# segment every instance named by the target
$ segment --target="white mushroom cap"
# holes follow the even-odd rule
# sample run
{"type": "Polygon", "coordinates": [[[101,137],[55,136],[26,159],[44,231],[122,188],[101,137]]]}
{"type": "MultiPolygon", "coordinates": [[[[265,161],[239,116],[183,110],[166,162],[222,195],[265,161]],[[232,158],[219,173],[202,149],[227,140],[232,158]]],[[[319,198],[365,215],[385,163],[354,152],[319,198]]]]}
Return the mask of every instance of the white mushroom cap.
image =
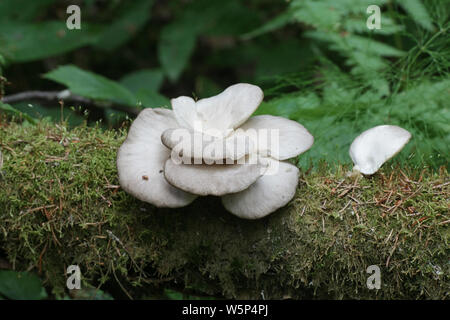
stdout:
{"type": "Polygon", "coordinates": [[[163,144],[167,147],[173,150],[172,155],[172,159],[177,160],[173,157],[182,158],[183,162],[191,163],[193,158],[195,164],[201,164],[203,160],[206,164],[219,163],[224,163],[223,159],[232,160],[237,160],[249,154],[255,150],[255,146],[252,140],[246,135],[235,132],[226,138],[219,138],[202,133],[183,128],[165,130],[161,137],[163,144]]]}
{"type": "MultiPolygon", "coordinates": [[[[298,180],[299,169],[295,166],[287,162],[281,162],[271,159],[266,159],[271,167],[278,167],[275,174],[265,174],[261,177],[253,184],[248,188],[240,192],[232,194],[228,194],[222,197],[222,202],[225,208],[236,216],[246,219],[259,219],[271,213],[284,206],[295,196],[298,180]]],[[[268,171],[274,171],[269,168],[268,171]]]]}
{"type": "Polygon", "coordinates": [[[174,187],[165,180],[164,175],[164,164],[170,155],[170,150],[163,145],[161,141],[161,135],[166,129],[178,126],[172,111],[160,108],[151,109],[143,109],[131,125],[127,138],[119,149],[117,157],[117,164],[120,186],[128,193],[143,201],[147,202],[159,207],[179,207],[186,206],[194,200],[196,196],[185,192],[174,187]]]}
{"type": "Polygon", "coordinates": [[[311,148],[314,141],[313,137],[308,131],[308,130],[299,123],[282,117],[267,115],[253,116],[239,128],[247,132],[251,132],[251,130],[257,130],[256,140],[257,148],[259,153],[269,156],[278,160],[284,160],[295,157],[311,148]],[[278,136],[275,141],[269,137],[276,133],[278,136]]]}
{"type": "Polygon", "coordinates": [[[360,134],[353,142],[350,147],[349,153],[354,164],[354,170],[362,173],[366,175],[374,174],[385,162],[397,154],[407,143],[411,139],[411,134],[406,130],[400,127],[392,125],[380,125],[367,130],[360,134]]]}
{"type": "Polygon", "coordinates": [[[263,99],[263,91],[257,86],[244,83],[240,83],[231,86],[218,95],[208,98],[202,99],[196,102],[191,97],[182,96],[171,100],[172,107],[176,118],[180,125],[189,129],[196,131],[204,132],[208,130],[216,130],[216,137],[225,137],[231,133],[233,129],[237,128],[246,121],[257,108],[263,99]]]}
{"type": "Polygon", "coordinates": [[[200,164],[177,164],[171,159],[167,159],[164,170],[167,181],[178,188],[187,192],[203,196],[210,195],[221,196],[229,193],[233,193],[241,191],[247,188],[256,181],[262,174],[262,165],[259,163],[254,163],[247,161],[241,164],[237,163],[233,164],[214,164],[210,165],[200,164]]]}

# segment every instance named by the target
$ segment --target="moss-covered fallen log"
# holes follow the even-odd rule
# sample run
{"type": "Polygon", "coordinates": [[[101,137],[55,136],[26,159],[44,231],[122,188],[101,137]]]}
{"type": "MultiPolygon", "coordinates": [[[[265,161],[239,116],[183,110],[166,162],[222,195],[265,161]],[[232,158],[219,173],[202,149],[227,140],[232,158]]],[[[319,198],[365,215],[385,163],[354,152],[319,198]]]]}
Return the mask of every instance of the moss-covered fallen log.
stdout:
{"type": "Polygon", "coordinates": [[[342,167],[332,170],[326,168],[302,174],[296,197],[288,206],[261,220],[247,221],[235,217],[224,210],[219,199],[212,197],[198,199],[188,207],[175,210],[157,209],[126,194],[118,185],[115,163],[116,151],[125,137],[125,132],[103,131],[97,128],[79,127],[70,130],[62,125],[52,125],[42,122],[34,126],[25,127],[13,123],[0,125],[0,145],[4,159],[0,184],[0,256],[9,267],[18,270],[33,270],[39,273],[54,294],[61,296],[66,289],[66,268],[70,265],[80,265],[84,284],[98,285],[119,281],[124,291],[136,298],[146,297],[149,290],[171,286],[193,289],[199,293],[236,298],[388,298],[420,298],[449,299],[449,176],[444,168],[436,174],[428,170],[412,171],[407,168],[385,168],[373,177],[355,180],[344,175],[349,168],[342,167]],[[381,268],[381,289],[368,290],[366,283],[369,275],[366,270],[372,264],[381,268]]]}

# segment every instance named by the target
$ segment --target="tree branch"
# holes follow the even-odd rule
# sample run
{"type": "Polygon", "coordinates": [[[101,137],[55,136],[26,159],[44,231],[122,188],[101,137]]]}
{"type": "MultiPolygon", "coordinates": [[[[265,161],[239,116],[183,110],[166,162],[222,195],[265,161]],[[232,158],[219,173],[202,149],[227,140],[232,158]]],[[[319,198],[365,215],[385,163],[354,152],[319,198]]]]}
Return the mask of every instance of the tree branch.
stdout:
{"type": "Polygon", "coordinates": [[[90,105],[101,109],[110,108],[126,112],[131,114],[136,115],[141,111],[139,108],[127,106],[111,102],[103,102],[97,101],[90,99],[77,95],[72,94],[69,90],[64,90],[62,91],[27,91],[15,94],[5,96],[0,100],[4,103],[10,104],[25,101],[36,101],[57,102],[61,100],[70,104],[77,104],[90,105]]]}

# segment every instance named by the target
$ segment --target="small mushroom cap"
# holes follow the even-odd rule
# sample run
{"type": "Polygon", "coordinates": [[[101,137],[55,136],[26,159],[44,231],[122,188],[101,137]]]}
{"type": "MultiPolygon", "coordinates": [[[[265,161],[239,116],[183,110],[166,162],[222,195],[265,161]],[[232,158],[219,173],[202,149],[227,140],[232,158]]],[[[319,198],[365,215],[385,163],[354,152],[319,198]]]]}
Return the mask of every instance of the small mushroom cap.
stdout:
{"type": "Polygon", "coordinates": [[[246,121],[257,108],[263,99],[263,91],[257,86],[245,83],[240,83],[231,86],[218,95],[200,100],[196,102],[191,97],[182,96],[171,100],[172,107],[174,111],[178,123],[182,126],[195,131],[215,130],[219,132],[218,137],[224,137],[231,133],[232,130],[238,127],[246,121]]]}
{"type": "MultiPolygon", "coordinates": [[[[271,159],[267,159],[272,167],[279,166],[275,174],[266,174],[261,177],[253,184],[248,188],[240,192],[226,195],[222,197],[222,202],[225,208],[236,216],[246,219],[259,219],[271,213],[284,206],[294,197],[298,183],[298,179],[299,169],[295,166],[287,162],[281,162],[271,159]]],[[[273,171],[269,169],[266,171],[273,171]]]]}
{"type": "Polygon", "coordinates": [[[249,133],[253,130],[257,130],[256,141],[258,151],[261,153],[267,152],[266,156],[269,156],[278,160],[284,160],[295,157],[311,148],[315,138],[309,133],[307,129],[298,122],[281,117],[268,115],[261,115],[259,116],[253,116],[239,128],[249,133]],[[274,138],[278,135],[278,139],[275,142],[271,137],[274,133],[274,138]]]}
{"type": "Polygon", "coordinates": [[[263,169],[261,164],[257,163],[252,163],[248,161],[242,164],[237,163],[231,164],[185,164],[183,163],[177,164],[171,159],[166,161],[164,173],[167,181],[176,187],[187,192],[203,196],[210,195],[221,196],[225,194],[238,192],[247,188],[256,181],[262,175],[263,169]]]}
{"type": "Polygon", "coordinates": [[[171,208],[186,206],[197,197],[174,187],[165,180],[164,173],[164,164],[170,155],[170,150],[161,143],[161,136],[162,132],[169,128],[178,126],[171,110],[159,108],[152,109],[148,108],[143,110],[133,122],[131,126],[126,140],[119,149],[117,157],[117,164],[120,186],[128,193],[141,200],[152,204],[158,207],[173,207],[171,208]]]}
{"type": "Polygon", "coordinates": [[[238,160],[254,151],[255,146],[252,140],[247,136],[243,134],[235,133],[226,138],[218,138],[202,133],[183,128],[177,128],[175,129],[169,129],[164,131],[161,137],[163,144],[168,148],[173,149],[172,158],[175,156],[182,158],[190,163],[192,158],[197,161],[193,162],[201,164],[204,160],[207,164],[218,163],[216,162],[224,163],[223,159],[238,160]]]}
{"type": "Polygon", "coordinates": [[[354,164],[354,170],[358,171],[366,175],[374,174],[385,162],[397,154],[407,144],[411,137],[411,134],[406,130],[400,127],[392,125],[380,125],[367,130],[360,134],[352,143],[350,147],[349,153],[354,164]]]}

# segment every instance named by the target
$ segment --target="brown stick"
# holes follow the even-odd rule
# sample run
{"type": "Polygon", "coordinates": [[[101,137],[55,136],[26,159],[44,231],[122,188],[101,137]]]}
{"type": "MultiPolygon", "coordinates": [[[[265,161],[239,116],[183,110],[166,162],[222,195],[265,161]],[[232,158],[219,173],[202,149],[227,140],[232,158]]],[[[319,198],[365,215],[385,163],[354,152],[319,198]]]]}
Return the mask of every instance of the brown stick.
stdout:
{"type": "Polygon", "coordinates": [[[63,91],[27,91],[15,94],[5,96],[0,100],[4,103],[10,104],[25,101],[38,101],[55,102],[64,101],[68,104],[78,104],[89,105],[100,108],[110,108],[130,113],[130,114],[137,115],[140,111],[140,109],[115,103],[109,102],[100,102],[70,93],[69,93],[68,97],[66,93],[69,91],[65,90],[63,91]]]}

